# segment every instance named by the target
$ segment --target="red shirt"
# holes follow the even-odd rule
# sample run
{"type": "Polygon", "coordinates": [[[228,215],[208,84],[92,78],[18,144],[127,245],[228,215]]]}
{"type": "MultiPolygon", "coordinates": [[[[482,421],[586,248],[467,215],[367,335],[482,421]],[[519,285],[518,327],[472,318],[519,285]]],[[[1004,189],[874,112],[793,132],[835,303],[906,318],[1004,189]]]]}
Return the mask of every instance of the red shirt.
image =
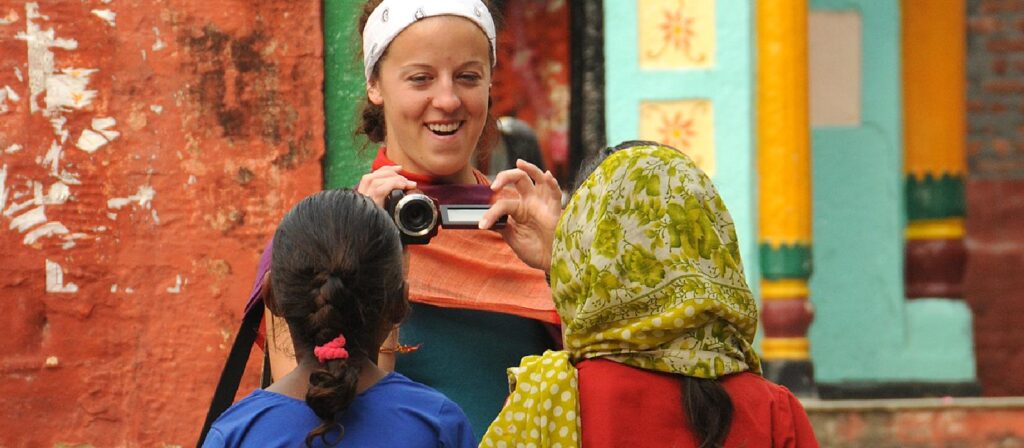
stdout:
{"type": "MultiPolygon", "coordinates": [[[[680,376],[649,371],[602,359],[581,361],[576,366],[578,370],[582,444],[584,448],[607,447],[697,447],[700,443],[688,426],[684,413],[680,376]]],[[[818,447],[817,442],[805,411],[799,401],[784,387],[773,383],[756,374],[746,372],[727,376],[720,380],[733,402],[734,415],[725,446],[750,448],[761,447],[818,447]]]]}

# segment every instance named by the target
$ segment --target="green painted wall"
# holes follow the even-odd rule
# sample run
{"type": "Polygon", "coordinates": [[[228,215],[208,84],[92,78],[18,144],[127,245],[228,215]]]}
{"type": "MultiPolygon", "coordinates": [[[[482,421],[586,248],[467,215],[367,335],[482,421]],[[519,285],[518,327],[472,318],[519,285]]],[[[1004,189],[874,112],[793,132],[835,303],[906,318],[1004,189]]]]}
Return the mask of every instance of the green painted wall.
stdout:
{"type": "Polygon", "coordinates": [[[353,132],[356,127],[359,108],[365,96],[365,84],[358,50],[360,43],[357,26],[363,2],[355,0],[325,0],[323,4],[324,11],[325,75],[326,151],[323,162],[324,176],[324,188],[352,187],[368,170],[374,153],[369,148],[362,157],[360,151],[367,143],[364,136],[355,137],[353,132]]]}
{"type": "Polygon", "coordinates": [[[606,81],[606,115],[607,139],[610,145],[639,137],[639,104],[641,100],[708,99],[713,102],[716,175],[713,179],[735,222],[748,281],[756,293],[759,276],[756,224],[756,180],[753,148],[754,128],[753,92],[754,80],[752,2],[745,0],[717,0],[716,5],[717,52],[714,57],[715,66],[706,70],[640,70],[637,46],[638,24],[636,2],[615,0],[604,2],[606,81]]]}
{"type": "Polygon", "coordinates": [[[862,126],[851,128],[815,128],[812,133],[814,232],[814,273],[810,280],[811,298],[817,310],[809,335],[817,382],[821,383],[905,381],[944,382],[967,382],[975,380],[970,311],[962,301],[935,299],[906,301],[903,291],[903,258],[905,214],[902,167],[901,78],[900,66],[900,8],[898,0],[811,0],[812,10],[860,11],[863,25],[862,126]]]}

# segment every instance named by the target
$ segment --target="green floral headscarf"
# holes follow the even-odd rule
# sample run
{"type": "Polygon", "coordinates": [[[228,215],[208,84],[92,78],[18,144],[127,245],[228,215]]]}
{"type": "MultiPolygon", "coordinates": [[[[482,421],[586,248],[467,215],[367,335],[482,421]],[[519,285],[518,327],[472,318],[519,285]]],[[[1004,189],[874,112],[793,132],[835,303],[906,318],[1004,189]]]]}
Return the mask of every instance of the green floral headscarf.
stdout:
{"type": "Polygon", "coordinates": [[[510,383],[515,388],[505,408],[485,434],[482,446],[501,446],[503,442],[534,442],[542,446],[579,446],[576,372],[572,362],[599,357],[644,369],[712,379],[744,371],[760,372],[760,362],[752,347],[758,319],[757,306],[744,278],[733,221],[710,179],[689,158],[673,148],[654,144],[643,144],[618,151],[607,158],[576,192],[558,223],[552,256],[551,283],[554,301],[563,323],[566,351],[524,358],[520,367],[509,369],[510,383]]]}

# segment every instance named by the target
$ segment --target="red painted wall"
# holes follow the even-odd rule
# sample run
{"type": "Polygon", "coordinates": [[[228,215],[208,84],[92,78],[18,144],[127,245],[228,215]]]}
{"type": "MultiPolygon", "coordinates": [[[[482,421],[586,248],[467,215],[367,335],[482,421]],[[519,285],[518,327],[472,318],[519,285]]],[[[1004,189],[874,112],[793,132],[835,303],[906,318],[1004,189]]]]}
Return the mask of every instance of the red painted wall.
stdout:
{"type": "MultiPolygon", "coordinates": [[[[59,443],[99,446],[193,445],[252,282],[259,252],[285,210],[303,196],[320,188],[323,141],[321,13],[319,1],[255,2],[246,0],[190,1],[41,0],[37,2],[3,2],[0,11],[0,317],[0,446],[53,446],[59,443]]],[[[246,391],[255,386],[255,370],[247,376],[246,391]]]]}

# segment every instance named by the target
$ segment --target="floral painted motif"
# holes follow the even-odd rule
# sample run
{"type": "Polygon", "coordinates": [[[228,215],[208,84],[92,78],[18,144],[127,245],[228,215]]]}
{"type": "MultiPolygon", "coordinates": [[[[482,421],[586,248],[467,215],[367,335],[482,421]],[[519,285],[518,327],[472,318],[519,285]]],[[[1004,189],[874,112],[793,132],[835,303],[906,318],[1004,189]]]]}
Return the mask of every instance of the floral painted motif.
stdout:
{"type": "Polygon", "coordinates": [[[715,174],[715,157],[713,116],[712,105],[709,100],[692,100],[660,101],[642,101],[640,107],[640,139],[655,141],[677,148],[687,154],[700,168],[711,176],[715,174]]]}
{"type": "Polygon", "coordinates": [[[638,6],[638,31],[640,50],[640,66],[646,68],[681,68],[710,66],[714,53],[714,0],[640,0],[638,6]]]}

